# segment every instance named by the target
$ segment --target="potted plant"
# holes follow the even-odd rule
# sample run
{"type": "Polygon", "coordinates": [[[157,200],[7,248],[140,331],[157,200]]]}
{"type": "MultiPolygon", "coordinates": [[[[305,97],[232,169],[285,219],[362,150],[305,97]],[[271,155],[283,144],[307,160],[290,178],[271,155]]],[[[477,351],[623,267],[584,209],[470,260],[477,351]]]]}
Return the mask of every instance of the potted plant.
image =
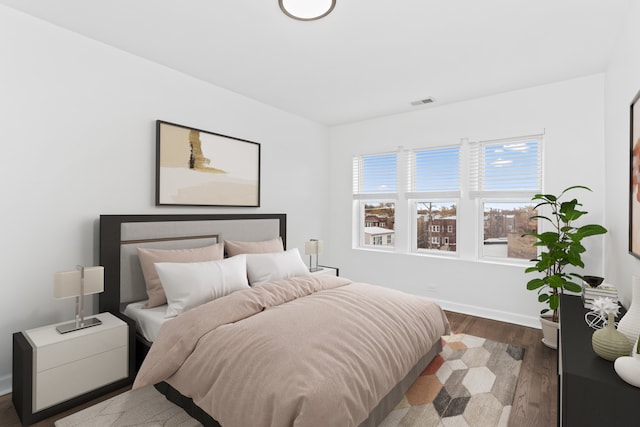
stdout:
{"type": "Polygon", "coordinates": [[[551,230],[538,233],[528,233],[523,236],[531,236],[535,238],[534,246],[542,248],[537,258],[532,260],[533,266],[526,268],[525,273],[541,273],[542,277],[537,277],[527,282],[527,290],[538,291],[538,301],[544,303],[546,307],[541,310],[541,321],[544,335],[543,344],[556,349],[558,324],[558,311],[560,296],[565,290],[573,292],[582,292],[582,286],[574,282],[575,278],[584,279],[580,274],[564,270],[569,266],[579,268],[585,268],[581,256],[586,251],[581,241],[587,237],[607,233],[606,229],[602,225],[590,224],[577,227],[572,224],[588,212],[579,209],[582,205],[577,199],[561,200],[566,193],[576,189],[583,189],[591,191],[587,186],[571,186],[562,191],[559,195],[543,194],[537,194],[531,199],[538,202],[534,209],[538,211],[542,208],[549,212],[547,216],[541,214],[530,217],[548,222],[551,226],[551,230]]]}

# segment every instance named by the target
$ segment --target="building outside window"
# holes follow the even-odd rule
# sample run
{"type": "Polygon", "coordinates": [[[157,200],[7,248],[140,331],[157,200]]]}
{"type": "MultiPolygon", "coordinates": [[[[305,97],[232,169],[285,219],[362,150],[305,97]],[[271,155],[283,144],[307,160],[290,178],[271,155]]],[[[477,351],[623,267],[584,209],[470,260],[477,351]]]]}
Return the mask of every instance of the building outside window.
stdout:
{"type": "Polygon", "coordinates": [[[436,250],[450,252],[456,252],[456,240],[455,225],[457,221],[457,206],[455,201],[442,202],[420,201],[415,203],[417,215],[417,250],[436,250]]]}
{"type": "Polygon", "coordinates": [[[383,202],[363,201],[361,211],[362,221],[365,225],[363,229],[363,238],[362,245],[366,246],[370,245],[392,247],[394,246],[394,236],[395,232],[394,228],[395,220],[395,202],[383,202]]]}

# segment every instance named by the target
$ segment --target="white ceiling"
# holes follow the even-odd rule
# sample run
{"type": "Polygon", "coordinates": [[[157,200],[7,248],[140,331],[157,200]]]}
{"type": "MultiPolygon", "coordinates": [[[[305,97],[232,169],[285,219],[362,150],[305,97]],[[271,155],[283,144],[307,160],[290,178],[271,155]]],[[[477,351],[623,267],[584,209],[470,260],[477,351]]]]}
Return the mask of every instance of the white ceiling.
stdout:
{"type": "Polygon", "coordinates": [[[428,97],[435,97],[437,105],[548,83],[605,71],[629,0],[338,0],[334,11],[323,20],[307,22],[292,20],[282,13],[276,0],[0,0],[0,3],[139,56],[278,108],[323,124],[333,125],[429,107],[411,107],[410,102],[428,97]]]}

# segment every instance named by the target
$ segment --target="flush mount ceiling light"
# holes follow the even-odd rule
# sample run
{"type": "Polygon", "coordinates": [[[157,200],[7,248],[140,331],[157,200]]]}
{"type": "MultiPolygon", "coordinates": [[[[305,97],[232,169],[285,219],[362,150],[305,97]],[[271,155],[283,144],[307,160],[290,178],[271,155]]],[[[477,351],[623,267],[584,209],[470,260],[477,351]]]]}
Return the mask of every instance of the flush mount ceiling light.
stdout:
{"type": "Polygon", "coordinates": [[[337,0],[279,0],[279,6],[286,15],[297,20],[307,21],[316,20],[328,15],[334,8],[337,0]]]}

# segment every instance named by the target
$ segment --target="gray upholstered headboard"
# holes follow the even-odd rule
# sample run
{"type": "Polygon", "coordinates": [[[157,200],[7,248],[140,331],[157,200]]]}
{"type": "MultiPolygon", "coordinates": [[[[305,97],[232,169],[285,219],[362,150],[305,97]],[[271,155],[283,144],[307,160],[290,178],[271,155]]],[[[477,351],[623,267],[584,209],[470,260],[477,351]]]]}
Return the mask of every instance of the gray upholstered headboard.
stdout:
{"type": "Polygon", "coordinates": [[[146,289],[137,253],[137,247],[168,248],[192,248],[205,246],[226,240],[249,241],[259,241],[272,239],[280,236],[286,246],[286,214],[228,214],[224,215],[100,215],[100,265],[105,266],[105,291],[99,295],[99,311],[119,312],[123,304],[146,299],[146,289]]]}

